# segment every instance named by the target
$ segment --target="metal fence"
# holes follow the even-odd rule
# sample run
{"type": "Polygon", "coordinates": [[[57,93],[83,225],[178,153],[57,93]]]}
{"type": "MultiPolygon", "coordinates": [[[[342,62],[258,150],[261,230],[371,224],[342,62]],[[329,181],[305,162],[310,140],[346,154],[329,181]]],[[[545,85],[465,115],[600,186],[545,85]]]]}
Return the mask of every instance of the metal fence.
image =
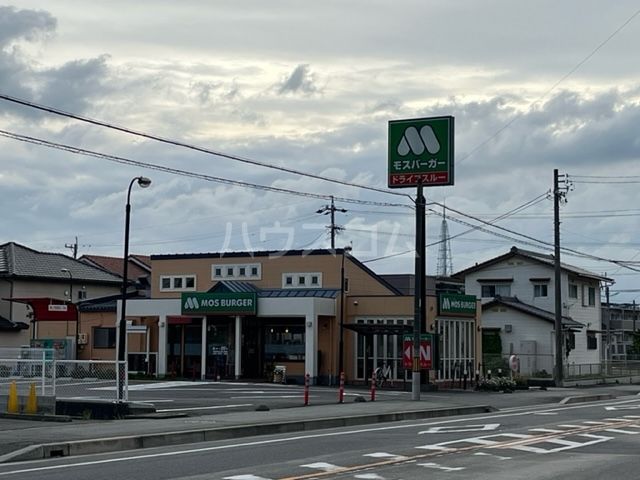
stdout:
{"type": "MultiPolygon", "coordinates": [[[[41,359],[25,358],[0,358],[0,396],[8,395],[11,385],[15,383],[19,395],[25,395],[29,393],[31,385],[35,385],[38,395],[77,399],[128,400],[128,374],[126,362],[101,361],[59,360],[52,358],[47,358],[47,352],[32,352],[22,356],[27,357],[40,355],[41,359]]],[[[4,351],[0,353],[7,355],[13,352],[4,351]]]]}
{"type": "MultiPolygon", "coordinates": [[[[529,378],[549,378],[553,377],[554,359],[553,355],[543,354],[515,354],[517,358],[517,367],[514,373],[522,377],[529,378]]],[[[480,375],[487,377],[490,371],[492,375],[510,375],[511,369],[509,362],[510,355],[496,354],[484,354],[480,370],[480,375]]]]}
{"type": "Polygon", "coordinates": [[[601,363],[589,364],[570,364],[565,366],[565,379],[570,380],[608,378],[640,376],[640,361],[606,361],[601,363]]]}

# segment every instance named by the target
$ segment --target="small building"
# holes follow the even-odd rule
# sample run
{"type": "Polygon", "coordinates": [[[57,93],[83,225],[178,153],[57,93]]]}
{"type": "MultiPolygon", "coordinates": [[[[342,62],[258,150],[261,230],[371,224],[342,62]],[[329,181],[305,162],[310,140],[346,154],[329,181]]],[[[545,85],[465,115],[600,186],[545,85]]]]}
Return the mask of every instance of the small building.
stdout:
{"type": "MultiPolygon", "coordinates": [[[[552,375],[555,355],[555,275],[553,255],[538,253],[514,247],[507,253],[458,272],[454,277],[464,280],[466,294],[476,295],[482,302],[482,308],[485,363],[496,362],[492,355],[499,355],[498,364],[504,364],[505,357],[515,353],[520,356],[521,368],[528,373],[541,372],[552,375]]],[[[602,339],[600,299],[600,286],[613,280],[577,267],[561,263],[561,275],[562,321],[565,341],[562,355],[567,365],[599,364],[602,339]]]]}

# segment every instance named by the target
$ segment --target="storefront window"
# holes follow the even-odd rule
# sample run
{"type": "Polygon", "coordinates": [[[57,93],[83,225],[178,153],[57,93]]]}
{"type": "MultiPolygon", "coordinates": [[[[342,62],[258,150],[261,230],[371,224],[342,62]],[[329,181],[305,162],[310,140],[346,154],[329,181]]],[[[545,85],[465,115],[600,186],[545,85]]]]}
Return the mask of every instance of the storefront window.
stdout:
{"type": "Polygon", "coordinates": [[[304,326],[272,326],[267,329],[265,337],[265,360],[274,362],[283,361],[304,361],[305,357],[305,335],[304,326]]]}

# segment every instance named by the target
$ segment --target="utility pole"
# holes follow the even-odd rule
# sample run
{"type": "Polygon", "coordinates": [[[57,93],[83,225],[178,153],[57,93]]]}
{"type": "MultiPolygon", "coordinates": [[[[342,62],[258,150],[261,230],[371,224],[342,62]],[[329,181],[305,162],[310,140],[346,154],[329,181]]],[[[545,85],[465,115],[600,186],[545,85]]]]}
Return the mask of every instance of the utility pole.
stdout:
{"type": "Polygon", "coordinates": [[[559,185],[560,181],[559,178],[558,169],[554,169],[554,184],[553,188],[554,200],[554,264],[555,304],[555,380],[556,386],[562,386],[563,374],[563,342],[562,319],[561,274],[560,249],[560,227],[559,208],[561,200],[566,202],[566,195],[570,187],[567,177],[564,175],[562,180],[563,186],[559,185]]]}
{"type": "Polygon", "coordinates": [[[335,224],[335,212],[345,213],[348,211],[343,208],[337,208],[335,205],[333,196],[330,196],[331,201],[330,205],[326,205],[316,211],[317,214],[331,215],[331,224],[326,227],[330,230],[331,240],[331,249],[335,251],[335,237],[337,232],[344,230],[344,227],[335,224]]]}
{"type": "Polygon", "coordinates": [[[71,244],[67,243],[65,243],[65,248],[71,249],[73,253],[73,258],[76,259],[77,259],[78,247],[78,238],[76,235],[75,239],[75,243],[71,244]]]}
{"type": "Polygon", "coordinates": [[[605,353],[606,355],[605,360],[608,367],[611,356],[611,319],[610,300],[609,285],[605,285],[605,292],[607,308],[607,347],[605,353]]]}

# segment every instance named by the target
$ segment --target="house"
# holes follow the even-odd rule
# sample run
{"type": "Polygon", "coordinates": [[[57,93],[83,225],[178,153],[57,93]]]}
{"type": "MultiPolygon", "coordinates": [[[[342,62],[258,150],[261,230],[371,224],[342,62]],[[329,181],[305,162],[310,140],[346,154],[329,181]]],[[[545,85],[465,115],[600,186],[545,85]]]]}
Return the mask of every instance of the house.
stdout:
{"type": "MultiPolygon", "coordinates": [[[[485,364],[504,365],[504,357],[516,353],[520,358],[521,374],[553,373],[555,349],[555,291],[554,256],[512,247],[509,252],[461,271],[453,276],[464,280],[465,292],[481,299],[484,345],[494,344],[494,348],[485,348],[485,364]],[[501,361],[489,357],[490,352],[497,354],[501,361]]],[[[566,364],[599,364],[602,339],[600,299],[600,286],[613,280],[576,267],[561,263],[562,322],[565,341],[563,354],[566,364]]]]}
{"type": "Polygon", "coordinates": [[[605,303],[602,307],[602,322],[603,338],[602,359],[615,361],[631,359],[637,359],[637,353],[631,353],[633,345],[633,334],[640,326],[640,322],[638,306],[634,303],[605,303]]]}
{"type": "Polygon", "coordinates": [[[80,345],[76,350],[76,339],[81,337],[82,329],[75,307],[78,301],[115,294],[120,290],[122,280],[117,276],[68,256],[56,253],[41,252],[13,242],[0,245],[0,347],[19,347],[25,345],[49,345],[55,340],[64,351],[64,357],[71,358],[84,347],[80,345]]]}

